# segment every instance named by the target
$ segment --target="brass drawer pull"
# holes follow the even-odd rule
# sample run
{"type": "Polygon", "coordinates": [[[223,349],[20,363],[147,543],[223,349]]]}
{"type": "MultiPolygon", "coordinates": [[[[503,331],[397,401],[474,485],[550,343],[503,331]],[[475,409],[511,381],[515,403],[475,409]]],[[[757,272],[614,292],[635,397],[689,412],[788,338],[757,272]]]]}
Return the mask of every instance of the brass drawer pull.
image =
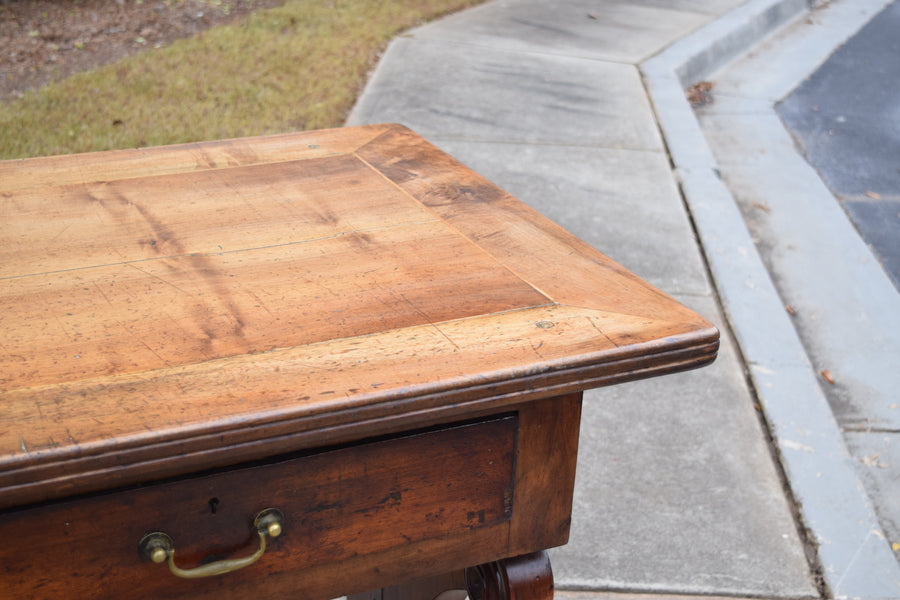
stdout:
{"type": "Polygon", "coordinates": [[[260,541],[258,550],[251,555],[243,558],[222,560],[191,569],[183,569],[175,565],[174,558],[175,553],[173,541],[168,535],[162,532],[155,532],[144,535],[139,544],[139,551],[144,558],[155,563],[161,563],[167,560],[170,571],[175,575],[184,578],[199,578],[219,575],[241,569],[252,564],[262,557],[266,549],[266,536],[277,537],[282,533],[284,517],[282,513],[276,509],[266,509],[258,514],[254,520],[254,526],[259,536],[260,541]]]}

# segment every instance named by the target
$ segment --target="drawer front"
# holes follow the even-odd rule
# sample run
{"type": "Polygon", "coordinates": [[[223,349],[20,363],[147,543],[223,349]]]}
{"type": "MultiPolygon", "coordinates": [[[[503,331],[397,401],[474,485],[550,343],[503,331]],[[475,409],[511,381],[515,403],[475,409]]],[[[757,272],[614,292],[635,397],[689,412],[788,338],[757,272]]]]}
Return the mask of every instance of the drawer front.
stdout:
{"type": "MultiPolygon", "coordinates": [[[[0,515],[0,539],[6,540],[0,555],[0,589],[11,598],[42,598],[235,597],[231,591],[254,584],[255,597],[265,598],[270,580],[275,593],[295,586],[300,598],[307,582],[290,580],[291,572],[314,577],[317,567],[333,575],[336,563],[359,564],[368,555],[384,554],[402,546],[433,545],[438,538],[455,545],[480,531],[506,527],[511,515],[516,448],[517,416],[507,417],[357,445],[165,484],[161,484],[0,515]],[[261,560],[239,571],[206,579],[184,580],[171,575],[166,565],[143,561],[138,552],[138,541],[149,531],[163,531],[173,539],[178,567],[189,569],[211,561],[252,555],[259,543],[251,521],[260,510],[277,507],[285,516],[283,535],[270,541],[261,560]]],[[[348,572],[347,591],[355,591],[348,572]]]]}

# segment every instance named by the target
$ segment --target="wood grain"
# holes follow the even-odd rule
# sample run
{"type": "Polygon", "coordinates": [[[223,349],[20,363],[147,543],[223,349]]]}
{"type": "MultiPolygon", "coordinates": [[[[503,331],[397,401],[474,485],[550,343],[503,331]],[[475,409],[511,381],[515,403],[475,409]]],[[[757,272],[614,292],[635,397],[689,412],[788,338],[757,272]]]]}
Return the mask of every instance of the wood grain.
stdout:
{"type": "Polygon", "coordinates": [[[0,162],[0,508],[160,479],[248,460],[504,410],[507,406],[621,381],[702,366],[715,358],[719,334],[713,326],[404,128],[384,125],[149,149],[0,162]]]}
{"type": "Polygon", "coordinates": [[[187,253],[173,257],[7,279],[0,297],[0,342],[7,351],[0,359],[0,385],[9,390],[197,364],[216,359],[255,354],[521,308],[547,302],[545,298],[436,221],[319,238],[315,243],[298,243],[211,255],[187,253]],[[452,257],[454,261],[432,262],[431,251],[452,257]],[[452,268],[463,261],[465,269],[452,268]]]}
{"type": "Polygon", "coordinates": [[[566,305],[603,310],[625,315],[643,316],[693,324],[703,330],[705,321],[620,265],[483,178],[408,129],[392,128],[358,150],[357,154],[459,231],[557,303],[566,305]]]}
{"type": "Polygon", "coordinates": [[[546,552],[542,551],[525,555],[503,559],[465,570],[470,600],[552,600],[554,596],[554,581],[549,558],[546,552]]]}
{"type": "Polygon", "coordinates": [[[242,585],[257,586],[257,597],[266,597],[266,579],[288,579],[299,593],[322,585],[355,587],[353,580],[316,581],[318,569],[366,556],[371,563],[388,550],[454,537],[472,542],[487,536],[503,538],[513,511],[512,496],[517,428],[515,415],[492,420],[360,445],[187,480],[50,506],[0,515],[0,538],[24,542],[5,544],[0,551],[0,581],[4,597],[29,598],[37,589],[41,598],[119,599],[129,597],[186,597],[227,594],[229,588],[242,585]],[[253,515],[267,507],[276,507],[285,514],[284,534],[271,541],[260,562],[235,573],[208,579],[186,581],[169,574],[167,566],[144,562],[137,552],[138,541],[149,531],[165,531],[174,541],[178,566],[191,569],[206,561],[247,555],[253,551],[256,536],[251,527],[253,515]]]}
{"type": "Polygon", "coordinates": [[[10,192],[52,186],[121,180],[138,177],[197,172],[302,159],[349,154],[368,141],[393,128],[391,125],[372,125],[353,128],[352,132],[342,129],[334,129],[215,141],[199,142],[178,145],[116,150],[98,153],[56,156],[0,161],[0,197],[10,198],[10,192]]]}

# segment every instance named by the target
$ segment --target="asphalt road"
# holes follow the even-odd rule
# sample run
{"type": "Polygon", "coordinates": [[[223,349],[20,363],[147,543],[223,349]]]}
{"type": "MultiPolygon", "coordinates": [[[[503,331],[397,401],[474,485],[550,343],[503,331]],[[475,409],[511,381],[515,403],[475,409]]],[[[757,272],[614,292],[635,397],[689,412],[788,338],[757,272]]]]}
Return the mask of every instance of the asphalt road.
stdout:
{"type": "Polygon", "coordinates": [[[777,112],[803,149],[809,162],[816,168],[827,185],[839,200],[867,244],[871,247],[895,286],[900,290],[900,34],[900,0],[895,0],[838,50],[809,78],[777,106],[777,112]]]}

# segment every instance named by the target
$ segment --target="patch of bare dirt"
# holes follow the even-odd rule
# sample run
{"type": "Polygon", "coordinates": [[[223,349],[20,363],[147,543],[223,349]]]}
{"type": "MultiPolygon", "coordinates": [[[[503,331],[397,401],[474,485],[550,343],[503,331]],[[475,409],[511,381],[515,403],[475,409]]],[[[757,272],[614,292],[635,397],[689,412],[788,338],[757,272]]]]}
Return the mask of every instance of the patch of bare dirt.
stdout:
{"type": "Polygon", "coordinates": [[[281,5],[284,0],[0,0],[0,98],[5,99],[20,96],[26,90],[36,88],[78,72],[94,68],[149,49],[165,46],[178,39],[194,35],[213,26],[225,24],[244,17],[258,9],[281,5]]]}

